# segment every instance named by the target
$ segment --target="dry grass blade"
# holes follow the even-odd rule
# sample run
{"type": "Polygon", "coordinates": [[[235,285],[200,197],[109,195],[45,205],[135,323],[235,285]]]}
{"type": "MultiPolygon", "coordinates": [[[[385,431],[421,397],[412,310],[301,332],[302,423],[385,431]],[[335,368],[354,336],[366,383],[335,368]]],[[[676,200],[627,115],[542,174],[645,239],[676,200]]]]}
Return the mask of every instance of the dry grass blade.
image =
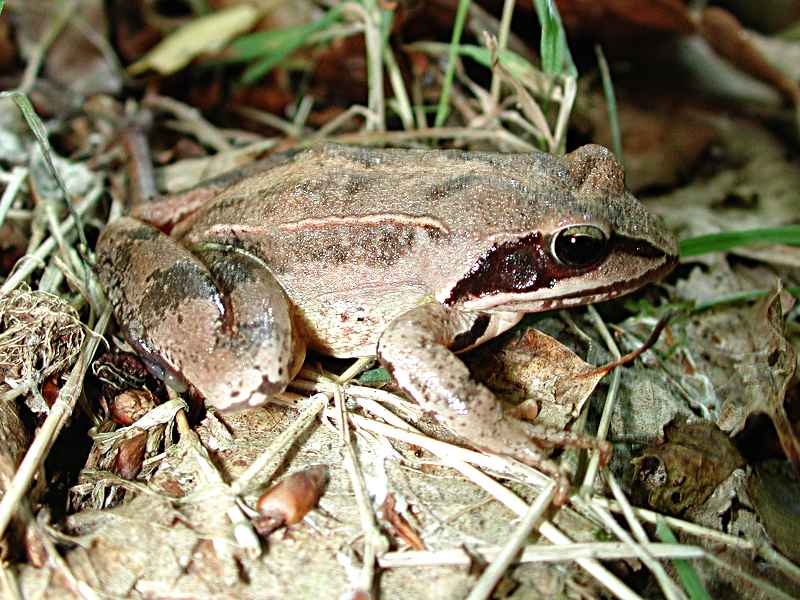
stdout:
{"type": "Polygon", "coordinates": [[[73,410],[81,391],[84,377],[111,317],[111,309],[109,305],[99,318],[94,330],[94,334],[85,338],[79,357],[60,393],[24,458],[0,503],[0,535],[4,532],[19,502],[26,492],[60,431],[73,410]]]}
{"type": "Polygon", "coordinates": [[[324,409],[328,398],[323,394],[316,394],[305,401],[300,413],[293,421],[292,425],[273,441],[267,449],[235,480],[231,484],[232,493],[239,495],[254,487],[264,485],[270,480],[281,459],[280,454],[290,447],[315,419],[320,412],[324,409]],[[274,463],[275,468],[265,470],[270,463],[274,463]]]}
{"type": "MultiPolygon", "coordinates": [[[[34,252],[28,255],[17,264],[15,270],[0,287],[0,295],[6,294],[13,290],[33,272],[56,247],[56,241],[54,237],[50,236],[39,245],[34,252]]],[[[102,186],[98,184],[75,208],[75,212],[78,216],[82,216],[95,206],[97,202],[101,197],[103,192],[102,186]]],[[[61,224],[59,230],[61,235],[65,235],[76,226],[74,218],[71,214],[61,224]]]]}
{"type": "Polygon", "coordinates": [[[536,499],[530,506],[515,530],[512,536],[483,574],[468,596],[466,600],[483,600],[490,597],[500,579],[511,564],[547,508],[550,504],[555,494],[556,488],[555,484],[550,484],[536,499]]]}
{"type": "Polygon", "coordinates": [[[351,484],[357,504],[364,540],[362,565],[358,579],[355,586],[356,591],[362,590],[366,593],[373,589],[378,556],[382,554],[388,550],[388,543],[377,524],[376,518],[369,497],[366,484],[350,434],[348,418],[344,404],[343,394],[341,386],[337,386],[334,392],[334,396],[336,404],[336,417],[338,422],[344,456],[344,465],[350,477],[351,484]]]}
{"type": "Polygon", "coordinates": [[[0,296],[0,370],[6,383],[14,387],[25,382],[33,382],[38,386],[51,375],[66,371],[72,363],[80,350],[84,337],[83,327],[76,310],[63,299],[54,295],[21,288],[0,296]]]}
{"type": "Polygon", "coordinates": [[[22,185],[28,174],[27,168],[17,166],[12,169],[11,174],[7,182],[3,194],[0,198],[0,227],[4,223],[10,209],[22,185]]]}
{"type": "MultiPolygon", "coordinates": [[[[397,438],[420,446],[436,454],[443,464],[455,469],[470,480],[481,487],[521,517],[528,512],[528,504],[512,492],[475,467],[465,462],[463,456],[470,456],[470,461],[479,464],[490,464],[494,461],[509,462],[505,459],[463,449],[421,435],[409,426],[404,430],[391,427],[353,415],[353,422],[361,427],[378,432],[384,432],[397,438]]],[[[577,563],[620,598],[630,600],[640,598],[631,589],[598,562],[587,558],[576,558],[577,563]]],[[[549,521],[543,521],[538,528],[540,533],[554,544],[569,544],[573,542],[549,521]]],[[[540,475],[548,484],[553,483],[540,475]]],[[[537,472],[532,469],[528,469],[532,474],[537,472]]]]}
{"type": "MultiPolygon", "coordinates": [[[[516,559],[517,563],[536,562],[562,562],[573,561],[579,558],[592,558],[600,560],[631,559],[637,558],[637,552],[622,542],[597,542],[595,543],[577,543],[561,545],[532,544],[523,547],[516,559]]],[[[503,549],[497,546],[470,547],[469,553],[461,548],[427,551],[413,551],[389,552],[379,558],[379,565],[384,568],[396,568],[442,566],[453,566],[468,567],[473,564],[475,553],[488,561],[494,561],[503,549]]],[[[640,546],[652,556],[659,559],[702,559],[708,554],[701,547],[679,544],[650,543],[640,546]]]]}

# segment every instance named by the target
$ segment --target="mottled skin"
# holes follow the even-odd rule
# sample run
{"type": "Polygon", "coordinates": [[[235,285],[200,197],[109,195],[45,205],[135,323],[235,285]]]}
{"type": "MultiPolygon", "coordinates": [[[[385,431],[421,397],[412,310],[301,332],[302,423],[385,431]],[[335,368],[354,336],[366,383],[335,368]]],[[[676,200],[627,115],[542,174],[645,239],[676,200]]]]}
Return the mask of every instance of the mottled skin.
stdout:
{"type": "Polygon", "coordinates": [[[524,313],[600,301],[631,291],[667,272],[676,262],[676,241],[624,188],[622,170],[606,149],[588,145],[562,158],[539,153],[521,155],[453,151],[379,150],[330,145],[275,159],[214,181],[181,198],[146,207],[108,226],[97,245],[99,273],[127,337],[142,352],[151,368],[176,385],[191,383],[207,402],[221,408],[258,406],[286,386],[302,363],[306,346],[327,354],[344,357],[376,354],[405,390],[455,432],[477,446],[516,457],[560,478],[562,500],[569,481],[539,453],[520,423],[506,419],[491,392],[473,380],[453,351],[477,345],[516,324],[524,313]],[[595,259],[569,265],[559,259],[554,241],[576,225],[600,235],[603,244],[595,259]],[[186,205],[177,224],[169,223],[171,209],[186,205]],[[169,236],[157,228],[172,228],[169,236]]]}

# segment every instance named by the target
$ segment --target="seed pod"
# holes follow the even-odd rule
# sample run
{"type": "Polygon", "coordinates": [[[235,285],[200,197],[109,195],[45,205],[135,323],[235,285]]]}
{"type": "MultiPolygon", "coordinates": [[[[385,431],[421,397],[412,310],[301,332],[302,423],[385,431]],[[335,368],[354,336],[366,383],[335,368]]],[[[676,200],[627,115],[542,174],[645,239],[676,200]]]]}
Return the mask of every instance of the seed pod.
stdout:
{"type": "Polygon", "coordinates": [[[110,411],[112,420],[119,425],[126,426],[130,425],[150,410],[156,406],[157,402],[154,396],[147,390],[138,390],[132,389],[124,392],[116,396],[111,403],[110,411]]]}
{"type": "Polygon", "coordinates": [[[328,468],[323,465],[316,465],[288,476],[272,487],[260,497],[257,503],[257,508],[260,515],[254,521],[254,525],[260,534],[265,536],[285,525],[291,525],[301,521],[306,514],[316,506],[324,490],[328,477],[328,468]]]}
{"type": "Polygon", "coordinates": [[[114,462],[114,471],[121,477],[125,479],[131,480],[135,479],[142,467],[146,447],[147,437],[147,433],[141,433],[131,438],[126,440],[120,444],[118,452],[114,462]]]}

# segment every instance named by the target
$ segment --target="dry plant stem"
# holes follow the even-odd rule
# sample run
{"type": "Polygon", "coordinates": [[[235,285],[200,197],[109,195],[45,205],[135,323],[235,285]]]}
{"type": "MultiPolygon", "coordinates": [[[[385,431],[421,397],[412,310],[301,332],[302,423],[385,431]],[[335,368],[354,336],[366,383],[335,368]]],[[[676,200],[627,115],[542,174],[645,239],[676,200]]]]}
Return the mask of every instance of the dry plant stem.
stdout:
{"type": "Polygon", "coordinates": [[[170,113],[189,125],[199,141],[209,146],[219,152],[225,152],[233,149],[225,137],[220,133],[218,129],[206,120],[198,110],[174,99],[158,95],[148,95],[143,100],[143,105],[170,113]]]}
{"type": "Polygon", "coordinates": [[[36,46],[31,53],[21,82],[17,90],[27,95],[31,90],[38,74],[45,56],[48,50],[57,37],[70,20],[79,4],[81,0],[72,0],[63,4],[62,9],[56,16],[50,27],[36,46]]]}
{"type": "Polygon", "coordinates": [[[341,143],[368,145],[391,143],[395,144],[405,142],[423,140],[456,139],[464,141],[489,141],[499,144],[507,144],[510,150],[521,152],[533,152],[537,148],[502,129],[490,130],[484,130],[454,127],[427,128],[409,131],[367,132],[363,133],[343,134],[336,136],[331,140],[341,143]]]}
{"type": "Polygon", "coordinates": [[[350,477],[351,483],[358,507],[364,539],[363,562],[357,588],[368,593],[373,589],[377,557],[389,548],[377,525],[374,514],[366,488],[366,484],[351,439],[348,419],[345,411],[342,387],[338,385],[334,395],[344,455],[344,465],[350,477]]]}
{"type": "MultiPolygon", "coordinates": [[[[345,387],[345,393],[358,398],[367,398],[393,406],[414,422],[422,416],[422,410],[418,404],[404,400],[389,392],[374,388],[348,383],[345,387]]],[[[336,383],[331,381],[323,379],[321,375],[303,368],[300,375],[308,380],[296,379],[289,384],[291,388],[307,392],[322,392],[332,396],[336,383]]]]}
{"type": "Polygon", "coordinates": [[[405,87],[403,77],[390,46],[387,44],[383,50],[383,57],[394,95],[392,106],[400,117],[404,129],[411,130],[414,128],[414,118],[409,97],[405,87]]]}
{"type": "Polygon", "coordinates": [[[765,593],[764,597],[776,600],[797,600],[796,597],[792,597],[773,585],[766,581],[758,579],[750,575],[743,570],[735,567],[725,561],[720,559],[713,555],[709,554],[706,558],[711,563],[721,570],[726,570],[732,573],[736,576],[746,581],[754,587],[765,593]]]}
{"type": "Polygon", "coordinates": [[[295,128],[299,131],[304,131],[305,125],[313,107],[314,101],[313,96],[305,94],[296,105],[292,122],[295,128]]]}
{"type": "MultiPolygon", "coordinates": [[[[527,511],[527,504],[512,492],[499,484],[476,468],[464,463],[460,463],[452,460],[446,455],[440,455],[440,459],[485,489],[518,515],[522,517],[527,511]]],[[[634,592],[617,577],[596,560],[584,558],[578,558],[574,561],[605,586],[614,594],[623,600],[642,600],[640,596],[634,592]]],[[[542,521],[538,528],[539,532],[552,543],[558,545],[571,544],[572,540],[557,528],[549,521],[542,521]]]]}
{"type": "Polygon", "coordinates": [[[662,318],[658,321],[646,340],[639,345],[636,349],[631,352],[595,369],[582,373],[579,376],[583,378],[593,377],[599,374],[608,374],[611,370],[629,363],[633,361],[646,351],[650,349],[658,340],[661,333],[668,323],[670,316],[662,318]]]}
{"type": "Polygon", "coordinates": [[[100,317],[94,329],[94,335],[86,336],[79,356],[68,378],[52,406],[48,415],[18,468],[0,503],[0,536],[4,533],[20,501],[28,489],[35,475],[39,470],[59,432],[71,414],[82,388],[82,384],[85,374],[104,333],[112,314],[109,304],[100,317]]]}
{"type": "MultiPolygon", "coordinates": [[[[0,288],[0,295],[5,294],[14,289],[32,273],[35,269],[40,267],[46,257],[52,252],[56,245],[55,239],[51,236],[45,240],[33,253],[28,255],[18,263],[18,267],[8,278],[0,288]]],[[[84,200],[75,207],[76,213],[81,216],[93,207],[102,194],[104,186],[98,185],[89,192],[84,200]]],[[[64,235],[74,227],[74,219],[71,214],[61,224],[59,228],[60,233],[64,235]]]]}
{"type": "MultiPolygon", "coordinates": [[[[516,0],[505,0],[503,7],[498,35],[497,50],[504,50],[507,45],[511,21],[516,0]]],[[[490,90],[491,99],[493,104],[497,105],[499,101],[501,80],[499,76],[493,72],[490,90]]]]}
{"type": "Polygon", "coordinates": [[[10,220],[23,221],[30,221],[33,217],[33,212],[29,210],[25,209],[15,209],[13,208],[8,210],[5,216],[10,220]]]}
{"type": "MultiPolygon", "coordinates": [[[[777,552],[773,548],[715,530],[673,517],[662,515],[651,510],[635,507],[629,508],[638,518],[656,525],[660,518],[672,528],[738,549],[750,552],[755,551],[763,558],[793,580],[800,582],[800,568],[777,552]]],[[[595,496],[591,499],[591,503],[600,505],[614,512],[623,512],[623,507],[617,502],[604,498],[595,496]]]]}
{"type": "Polygon", "coordinates": [[[47,559],[51,566],[65,581],[75,595],[86,600],[99,600],[101,596],[84,581],[76,577],[67,563],[59,552],[50,535],[35,518],[27,501],[23,499],[20,504],[19,511],[30,527],[34,528],[40,543],[42,544],[47,553],[47,559]]]}
{"type": "MultiPolygon", "coordinates": [[[[599,439],[605,440],[607,436],[616,403],[621,374],[619,370],[615,370],[612,375],[596,436],[599,439]]],[[[593,306],[588,305],[588,313],[611,353],[616,359],[620,359],[620,352],[617,345],[599,314],[593,306]]],[[[581,493],[588,496],[594,486],[600,462],[600,452],[596,449],[591,454],[581,489],[581,493]]]]}
{"type": "Polygon", "coordinates": [[[262,485],[268,482],[271,478],[280,461],[274,460],[293,444],[297,439],[317,417],[327,403],[327,398],[322,394],[316,394],[307,400],[301,408],[300,414],[292,420],[291,425],[279,435],[259,457],[235,480],[230,485],[233,494],[239,495],[252,488],[255,480],[257,485],[262,485]],[[275,469],[271,469],[269,473],[265,474],[263,469],[272,461],[276,461],[275,469]]]}
{"type": "MultiPolygon", "coordinates": [[[[631,531],[638,542],[635,549],[642,554],[640,558],[651,570],[658,581],[666,598],[685,598],[685,594],[669,577],[664,568],[644,547],[650,541],[643,527],[633,512],[632,508],[615,478],[611,472],[607,471],[606,478],[613,495],[622,508],[625,519],[631,531]]],[[[604,520],[607,518],[616,523],[609,513],[595,505],[591,505],[591,509],[604,520]]]]}
{"type": "MultiPolygon", "coordinates": [[[[199,469],[205,478],[207,483],[216,488],[223,488],[227,487],[222,477],[210,458],[206,449],[195,432],[189,425],[184,410],[176,412],[176,420],[181,439],[185,441],[192,450],[199,469]]],[[[261,555],[261,547],[259,539],[252,526],[250,521],[235,502],[231,497],[225,511],[233,526],[233,537],[250,558],[255,559],[261,555]]],[[[223,556],[229,555],[228,548],[215,538],[213,542],[215,549],[223,556]]]]}
{"type": "Polygon", "coordinates": [[[58,221],[58,215],[56,209],[57,201],[48,200],[44,202],[43,207],[47,221],[48,228],[58,247],[60,255],[65,262],[69,261],[68,245],[60,229],[60,224],[58,221]]]}
{"type": "MultiPolygon", "coordinates": [[[[728,534],[683,520],[675,517],[665,516],[650,510],[637,507],[630,508],[638,518],[652,524],[657,524],[658,520],[662,519],[672,528],[716,542],[742,550],[751,551],[756,550],[756,544],[749,540],[728,534]]],[[[622,513],[623,509],[616,501],[594,495],[589,502],[605,507],[613,512],[622,513]]]]}
{"type": "Polygon", "coordinates": [[[489,598],[500,579],[515,559],[536,525],[542,517],[545,510],[551,503],[556,489],[556,484],[550,484],[546,489],[542,491],[531,505],[505,545],[482,575],[468,596],[466,600],[484,600],[489,598]]]}
{"type": "MultiPolygon", "coordinates": [[[[366,107],[359,105],[352,105],[346,110],[332,119],[319,129],[314,135],[307,137],[305,141],[300,144],[301,146],[308,147],[313,145],[323,140],[337,130],[355,116],[361,116],[368,122],[374,118],[373,113],[366,107]]],[[[381,133],[378,135],[385,135],[385,133],[381,133]]]]}
{"type": "Polygon", "coordinates": [[[276,129],[288,137],[297,138],[302,138],[304,132],[296,127],[293,123],[267,112],[249,107],[243,106],[233,108],[235,113],[258,123],[263,124],[276,129]]]}
{"type": "Polygon", "coordinates": [[[554,132],[554,138],[557,145],[550,151],[553,153],[563,154],[566,140],[566,130],[577,93],[577,82],[575,78],[570,76],[563,77],[563,99],[560,105],[559,111],[554,132]]]}
{"type": "Polygon", "coordinates": [[[0,565],[0,573],[2,573],[2,578],[3,584],[0,588],[4,593],[3,597],[9,600],[24,600],[14,569],[12,566],[4,561],[0,565]]]}
{"type": "Polygon", "coordinates": [[[129,182],[130,197],[128,201],[129,208],[151,201],[158,196],[153,169],[152,159],[148,140],[141,127],[135,124],[131,124],[122,131],[122,141],[127,158],[127,171],[129,182]]]}
{"type": "Polygon", "coordinates": [[[796,581],[800,583],[800,567],[792,562],[775,550],[772,546],[767,543],[759,543],[756,549],[759,555],[767,561],[773,564],[786,575],[796,581]]]}
{"type": "MultiPolygon", "coordinates": [[[[637,555],[628,545],[620,542],[598,542],[594,543],[576,543],[556,546],[547,544],[532,544],[523,547],[515,562],[519,563],[536,562],[564,562],[573,561],[579,558],[592,558],[600,560],[636,559],[637,555]]],[[[446,566],[470,566],[475,561],[472,555],[477,554],[486,560],[493,562],[503,549],[497,546],[470,547],[470,553],[465,552],[462,548],[457,548],[432,551],[405,551],[389,552],[379,558],[379,565],[383,568],[446,566]]],[[[641,546],[652,556],[659,559],[701,559],[708,555],[702,548],[678,544],[650,543],[641,546]]]]}
{"type": "Polygon", "coordinates": [[[368,107],[373,118],[367,120],[366,131],[385,131],[385,101],[383,91],[383,78],[381,20],[381,11],[376,0],[367,0],[363,6],[353,2],[347,3],[347,9],[358,14],[364,23],[368,85],[368,107]]]}
{"type": "Polygon", "coordinates": [[[0,226],[2,226],[13,202],[24,180],[28,174],[27,168],[21,167],[14,167],[12,171],[3,194],[0,198],[0,226]]]}
{"type": "MultiPolygon", "coordinates": [[[[453,468],[497,499],[520,517],[528,511],[528,504],[515,494],[481,471],[467,463],[464,457],[476,464],[502,472],[508,470],[504,465],[509,462],[503,458],[470,451],[432,439],[411,431],[406,431],[354,415],[350,417],[358,427],[421,446],[437,455],[444,464],[453,468]]],[[[575,558],[578,564],[619,597],[628,600],[641,598],[631,590],[596,560],[585,558],[575,558]]],[[[572,544],[571,540],[547,520],[539,524],[539,532],[553,544],[572,544]]],[[[549,479],[529,467],[527,470],[538,475],[543,481],[538,487],[552,483],[549,479]]]]}
{"type": "MultiPolygon", "coordinates": [[[[669,578],[661,565],[638,544],[630,535],[611,515],[608,511],[603,508],[596,505],[591,505],[591,509],[603,525],[631,549],[639,560],[648,567],[655,577],[658,582],[665,597],[669,600],[686,600],[685,596],[669,578]]],[[[583,501],[579,498],[575,498],[574,502],[580,505],[583,501]]]]}
{"type": "Polygon", "coordinates": [[[357,376],[372,365],[376,360],[372,357],[362,357],[358,359],[340,375],[336,379],[340,385],[344,385],[352,379],[357,376]]]}
{"type": "MultiPolygon", "coordinates": [[[[380,422],[351,414],[350,418],[356,426],[364,430],[421,447],[440,457],[445,457],[444,463],[455,468],[454,464],[470,463],[495,472],[505,474],[510,474],[510,466],[514,464],[502,457],[469,450],[425,436],[406,424],[403,428],[390,426],[380,422]]],[[[525,483],[537,489],[542,489],[552,481],[548,478],[532,468],[520,463],[519,468],[522,473],[514,471],[514,476],[518,477],[525,483]]],[[[496,490],[506,490],[501,484],[496,484],[496,490]]],[[[363,406],[370,411],[369,405],[363,406]]]]}

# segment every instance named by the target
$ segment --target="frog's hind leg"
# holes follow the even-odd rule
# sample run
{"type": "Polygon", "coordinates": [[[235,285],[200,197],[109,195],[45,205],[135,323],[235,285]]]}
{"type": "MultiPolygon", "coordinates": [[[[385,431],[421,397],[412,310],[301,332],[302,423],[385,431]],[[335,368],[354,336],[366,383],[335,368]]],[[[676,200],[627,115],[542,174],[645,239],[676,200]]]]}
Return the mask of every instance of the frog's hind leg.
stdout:
{"type": "Polygon", "coordinates": [[[401,315],[388,326],[378,343],[378,357],[400,386],[416,400],[425,410],[434,414],[440,422],[471,444],[488,451],[511,456],[539,469],[557,482],[556,504],[563,504],[569,495],[570,483],[567,474],[535,445],[521,422],[505,417],[500,403],[486,387],[472,379],[468,369],[449,348],[458,344],[459,338],[470,337],[475,327],[480,327],[480,315],[450,309],[435,302],[416,307],[401,315]]]}
{"type": "Polygon", "coordinates": [[[100,278],[114,306],[116,316],[128,339],[144,357],[149,368],[168,382],[190,384],[207,402],[221,409],[233,409],[259,405],[284,389],[296,371],[304,356],[304,346],[293,330],[290,308],[284,292],[267,267],[257,258],[231,248],[217,245],[195,248],[192,252],[158,230],[135,219],[123,218],[110,225],[98,241],[97,253],[100,278]]]}

